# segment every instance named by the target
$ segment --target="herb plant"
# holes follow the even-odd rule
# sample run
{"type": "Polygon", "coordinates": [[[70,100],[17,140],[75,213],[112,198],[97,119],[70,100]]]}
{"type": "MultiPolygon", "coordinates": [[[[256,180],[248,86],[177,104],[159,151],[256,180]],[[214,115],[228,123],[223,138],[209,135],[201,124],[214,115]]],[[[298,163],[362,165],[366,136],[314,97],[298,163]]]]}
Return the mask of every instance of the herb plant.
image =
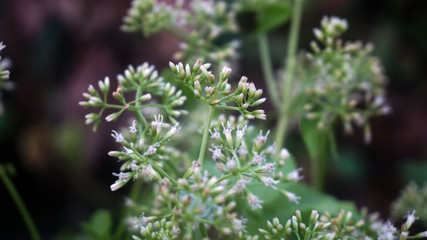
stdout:
{"type": "MultiPolygon", "coordinates": [[[[379,59],[371,55],[373,47],[358,41],[345,43],[339,38],[348,28],[348,21],[335,17],[324,17],[319,27],[313,31],[316,40],[311,43],[311,50],[302,58],[296,58],[299,25],[303,1],[265,1],[266,7],[256,8],[260,1],[238,1],[234,2],[194,0],[188,4],[178,0],[172,5],[152,0],[134,0],[124,20],[123,30],[129,32],[142,32],[146,37],[163,30],[181,40],[181,48],[169,63],[171,72],[162,77],[149,62],[136,67],[131,66],[117,77],[117,90],[111,91],[109,78],[99,82],[98,89],[90,85],[80,105],[98,110],[86,115],[86,122],[96,130],[104,118],[108,122],[117,120],[126,111],[133,113],[128,130],[120,132],[113,129],[112,136],[120,148],[107,154],[117,159],[121,165],[117,173],[112,174],[118,178],[110,187],[113,192],[130,183],[140,189],[140,180],[150,185],[152,201],[142,203],[138,198],[129,198],[127,206],[136,216],[128,216],[127,227],[134,239],[260,239],[389,239],[412,239],[426,237],[426,232],[410,235],[408,230],[416,219],[414,212],[408,213],[406,221],[398,231],[391,222],[384,222],[374,215],[352,209],[331,213],[326,211],[320,216],[315,205],[304,208],[309,215],[308,221],[303,220],[301,210],[296,210],[295,214],[283,225],[276,216],[266,227],[255,215],[260,215],[262,207],[268,204],[259,186],[281,194],[280,199],[297,207],[301,197],[290,189],[290,183],[300,181],[302,177],[284,143],[289,121],[301,121],[302,135],[312,159],[312,180],[315,188],[322,189],[328,158],[337,156],[333,125],[340,121],[346,133],[351,133],[354,125],[364,127],[366,143],[370,143],[371,135],[369,121],[371,117],[389,113],[391,109],[386,100],[385,93],[386,78],[379,59]],[[255,32],[258,37],[262,68],[273,107],[279,113],[276,119],[277,125],[273,132],[267,129],[258,121],[267,120],[267,113],[261,108],[267,99],[262,89],[258,88],[243,75],[238,81],[232,73],[232,63],[237,62],[238,32],[237,14],[250,11],[256,13],[258,27],[255,32]],[[289,19],[281,14],[266,16],[272,8],[286,9],[292,16],[285,70],[275,79],[269,54],[267,32],[289,19]],[[198,102],[196,108],[186,108],[185,102],[188,98],[198,102]],[[109,102],[108,94],[113,96],[115,102],[109,102]],[[231,33],[225,42],[220,38],[231,33]],[[197,111],[199,118],[195,119],[193,111],[197,111]],[[177,139],[190,140],[182,144],[177,139]],[[248,229],[247,225],[258,227],[248,229]],[[108,110],[114,111],[106,116],[108,110]]],[[[114,237],[121,238],[123,231],[123,221],[114,237]]],[[[296,189],[304,187],[297,184],[296,189]]]]}

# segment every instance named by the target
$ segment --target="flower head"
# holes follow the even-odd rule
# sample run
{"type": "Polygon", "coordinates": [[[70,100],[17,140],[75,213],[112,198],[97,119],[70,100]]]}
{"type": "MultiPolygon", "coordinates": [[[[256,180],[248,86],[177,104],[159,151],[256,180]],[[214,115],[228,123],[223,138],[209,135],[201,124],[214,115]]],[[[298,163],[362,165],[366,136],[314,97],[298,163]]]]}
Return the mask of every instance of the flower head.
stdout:
{"type": "Polygon", "coordinates": [[[286,179],[289,181],[294,181],[296,182],[302,179],[303,179],[303,177],[299,175],[299,173],[302,169],[303,168],[299,168],[295,170],[294,170],[287,175],[286,179]]]}
{"type": "Polygon", "coordinates": [[[258,198],[258,197],[251,193],[249,193],[248,196],[248,202],[251,207],[252,210],[256,210],[258,208],[262,208],[261,204],[264,202],[258,198]]]}
{"type": "Polygon", "coordinates": [[[136,125],[136,121],[134,119],[132,123],[132,124],[129,128],[129,132],[132,133],[137,133],[136,125]]]}
{"type": "Polygon", "coordinates": [[[265,160],[265,158],[262,153],[258,154],[258,153],[254,151],[253,154],[254,152],[254,156],[252,160],[251,164],[256,165],[261,165],[265,160]]]}
{"type": "Polygon", "coordinates": [[[220,159],[224,158],[224,156],[221,150],[221,147],[216,145],[212,145],[213,148],[209,148],[209,151],[213,152],[212,153],[212,158],[214,161],[218,161],[216,160],[220,159]]]}
{"type": "Polygon", "coordinates": [[[216,128],[212,129],[215,131],[213,133],[209,128],[210,135],[211,133],[211,138],[214,139],[220,139],[221,135],[220,137],[220,132],[218,132],[216,128]]]}
{"type": "Polygon", "coordinates": [[[274,178],[268,177],[262,177],[262,180],[266,186],[271,187],[274,189],[277,189],[277,187],[273,185],[280,183],[279,182],[281,181],[277,180],[272,179],[274,178]]]}
{"type": "Polygon", "coordinates": [[[117,132],[114,130],[112,130],[113,134],[110,135],[114,138],[115,138],[116,142],[119,142],[120,143],[124,141],[124,138],[122,134],[117,132]]]}

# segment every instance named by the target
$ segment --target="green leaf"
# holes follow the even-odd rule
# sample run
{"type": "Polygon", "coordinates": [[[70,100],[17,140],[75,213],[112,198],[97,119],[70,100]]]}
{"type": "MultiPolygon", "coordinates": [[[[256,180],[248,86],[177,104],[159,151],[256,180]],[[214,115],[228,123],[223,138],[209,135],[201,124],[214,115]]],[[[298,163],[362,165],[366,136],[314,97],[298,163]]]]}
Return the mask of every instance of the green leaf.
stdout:
{"type": "Polygon", "coordinates": [[[112,217],[110,212],[106,210],[97,210],[91,217],[89,221],[87,222],[82,223],[82,227],[85,232],[96,240],[106,240],[111,239],[112,217]]]}
{"type": "Polygon", "coordinates": [[[286,1],[282,1],[278,2],[271,2],[264,7],[260,8],[260,10],[257,15],[257,26],[256,31],[257,33],[264,32],[268,32],[273,30],[288,21],[291,15],[291,3],[286,1]]]}
{"type": "Polygon", "coordinates": [[[296,184],[291,184],[283,188],[279,186],[280,189],[285,189],[301,197],[299,204],[292,203],[283,195],[271,189],[261,185],[253,186],[249,188],[264,202],[262,210],[253,211],[249,209],[247,211],[248,221],[246,230],[247,229],[250,234],[258,234],[257,229],[265,227],[266,221],[278,217],[282,222],[286,222],[285,220],[290,219],[297,209],[301,211],[305,220],[308,220],[312,210],[317,210],[321,214],[326,211],[327,211],[333,215],[338,214],[341,209],[352,211],[354,216],[358,216],[358,210],[353,202],[338,200],[331,196],[310,188],[302,183],[294,183],[296,184]]]}
{"type": "Polygon", "coordinates": [[[316,125],[317,125],[317,121],[309,120],[305,118],[302,118],[301,123],[301,128],[302,136],[309,153],[311,161],[311,169],[313,185],[314,185],[316,189],[321,190],[323,186],[328,160],[331,154],[336,156],[336,150],[335,143],[332,132],[325,130],[319,130],[316,125]]]}

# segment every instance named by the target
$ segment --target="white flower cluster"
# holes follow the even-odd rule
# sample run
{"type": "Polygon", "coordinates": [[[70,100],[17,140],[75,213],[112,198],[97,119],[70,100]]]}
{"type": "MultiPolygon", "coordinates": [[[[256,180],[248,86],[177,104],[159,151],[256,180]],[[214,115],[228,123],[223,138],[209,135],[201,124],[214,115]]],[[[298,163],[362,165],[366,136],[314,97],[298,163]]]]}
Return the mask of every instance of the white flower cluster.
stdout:
{"type": "Polygon", "coordinates": [[[297,210],[292,218],[288,220],[284,227],[280,222],[278,218],[274,218],[272,222],[267,221],[267,229],[259,229],[260,233],[263,235],[264,239],[293,239],[293,234],[299,239],[321,239],[325,240],[346,239],[364,239],[393,240],[420,239],[427,236],[427,231],[410,236],[408,230],[416,219],[413,212],[408,214],[406,222],[402,226],[400,230],[395,227],[391,222],[383,222],[378,220],[376,215],[372,215],[366,219],[354,217],[351,211],[347,211],[341,210],[336,216],[332,216],[330,213],[326,212],[320,217],[317,211],[313,209],[308,222],[302,220],[301,212],[297,210]],[[373,229],[374,233],[371,232],[373,229]]]}
{"type": "MultiPolygon", "coordinates": [[[[93,124],[94,131],[99,127],[104,113],[107,108],[116,111],[104,117],[107,122],[115,121],[122,115],[124,111],[128,111],[133,112],[139,115],[142,109],[154,107],[160,108],[166,112],[172,122],[176,122],[175,118],[187,113],[187,111],[175,108],[181,107],[187,98],[182,95],[182,91],[177,91],[176,88],[169,83],[165,83],[153,66],[147,63],[143,63],[135,68],[130,66],[121,74],[117,75],[118,88],[111,94],[118,104],[114,104],[107,102],[107,98],[110,88],[110,80],[108,76],[102,81],[98,82],[100,94],[93,85],[89,85],[87,93],[83,93],[83,97],[87,100],[79,102],[81,106],[101,109],[98,113],[91,113],[86,115],[86,124],[93,124]],[[125,98],[125,92],[136,92],[135,99],[131,100],[125,98]],[[158,99],[152,99],[154,96],[158,96],[158,99]],[[158,104],[158,100],[163,101],[158,104]]],[[[136,128],[131,130],[136,131],[136,128]]]]}
{"type": "Polygon", "coordinates": [[[311,86],[306,88],[305,91],[307,101],[304,107],[305,114],[308,119],[317,121],[317,128],[321,130],[326,129],[330,129],[332,124],[339,118],[342,120],[346,133],[351,133],[353,130],[353,124],[360,126],[365,126],[365,139],[367,143],[371,139],[369,124],[369,119],[374,116],[390,113],[391,109],[385,99],[385,78],[380,61],[371,55],[373,47],[370,43],[365,46],[359,42],[348,42],[343,44],[341,39],[337,38],[348,28],[346,20],[335,17],[324,17],[321,22],[321,29],[315,29],[314,33],[317,39],[323,47],[319,46],[314,40],[311,44],[312,53],[306,54],[312,65],[306,71],[312,80],[311,86]]]}
{"type": "Polygon", "coordinates": [[[142,31],[146,37],[160,31],[166,31],[183,41],[180,45],[181,51],[175,54],[175,59],[182,59],[205,58],[213,60],[223,60],[229,58],[233,58],[237,56],[236,50],[239,45],[235,40],[221,45],[217,45],[214,40],[223,33],[232,32],[237,32],[238,29],[235,18],[235,11],[231,10],[232,6],[229,6],[225,1],[203,0],[196,0],[185,6],[182,0],[174,2],[176,4],[168,4],[163,2],[151,0],[134,0],[131,7],[128,11],[127,15],[124,19],[122,30],[129,32],[133,32],[142,31]]]}
{"type": "Polygon", "coordinates": [[[117,174],[112,174],[118,177],[118,180],[111,186],[111,190],[114,191],[125,185],[129,179],[142,177],[143,179],[160,181],[162,177],[158,170],[161,169],[162,163],[158,161],[163,153],[162,145],[180,130],[179,123],[177,123],[173,126],[163,123],[163,115],[154,116],[154,121],[151,122],[151,127],[147,133],[138,133],[137,126],[137,122],[134,120],[129,128],[130,140],[128,140],[120,133],[114,130],[112,134],[111,134],[115,141],[123,146],[124,151],[110,151],[109,155],[117,158],[121,161],[126,161],[122,164],[121,171],[130,170],[130,172],[121,172],[117,174]],[[165,128],[169,129],[165,134],[163,130],[165,128]]]}
{"type": "Polygon", "coordinates": [[[233,91],[228,79],[231,73],[231,69],[227,67],[223,68],[219,75],[219,79],[216,78],[212,71],[208,71],[212,64],[208,63],[203,64],[201,60],[198,60],[191,68],[189,64],[184,65],[181,61],[177,64],[170,62],[169,65],[172,71],[176,74],[177,78],[181,81],[194,93],[195,97],[201,100],[202,102],[207,103],[219,109],[228,109],[238,111],[247,119],[253,119],[255,118],[265,120],[266,116],[265,111],[261,109],[250,111],[249,108],[258,106],[266,101],[266,98],[261,98],[263,91],[262,89],[257,89],[253,83],[249,83],[247,77],[243,76],[238,83],[237,88],[233,91]],[[231,103],[237,106],[230,106],[231,103]]]}
{"type": "MultiPolygon", "coordinates": [[[[210,129],[211,138],[214,142],[209,150],[212,154],[212,158],[216,164],[216,168],[226,176],[230,176],[228,185],[231,187],[227,194],[230,195],[243,195],[247,197],[248,202],[252,209],[261,208],[262,201],[246,188],[246,184],[256,180],[273,189],[278,190],[288,198],[292,202],[298,203],[299,197],[292,193],[282,189],[278,189],[277,184],[284,182],[298,181],[302,179],[299,173],[302,169],[297,169],[285,175],[275,167],[276,161],[271,161],[274,157],[276,151],[274,144],[267,146],[267,139],[270,132],[268,130],[264,135],[262,131],[252,140],[252,144],[248,144],[244,137],[248,129],[253,129],[247,125],[239,126],[246,121],[240,119],[236,122],[236,118],[232,117],[227,121],[222,117],[219,123],[214,123],[213,129],[210,129]]],[[[277,163],[282,167],[291,154],[285,149],[281,149],[279,156],[277,163]]]]}

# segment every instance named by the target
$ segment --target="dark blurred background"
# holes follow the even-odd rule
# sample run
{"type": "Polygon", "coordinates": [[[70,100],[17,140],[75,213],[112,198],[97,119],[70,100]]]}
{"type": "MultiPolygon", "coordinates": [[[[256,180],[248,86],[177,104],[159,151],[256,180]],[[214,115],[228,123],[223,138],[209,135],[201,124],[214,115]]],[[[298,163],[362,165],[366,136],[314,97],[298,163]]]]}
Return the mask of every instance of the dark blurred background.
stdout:
{"type": "MultiPolygon", "coordinates": [[[[17,85],[13,91],[4,93],[5,112],[0,118],[0,163],[13,163],[16,173],[12,178],[29,209],[44,239],[52,239],[67,231],[74,232],[80,231],[80,224],[97,208],[120,210],[126,189],[118,193],[112,193],[108,187],[115,179],[110,173],[117,170],[117,163],[106,155],[108,151],[116,148],[109,135],[120,123],[103,123],[98,132],[93,133],[90,126],[84,126],[84,115],[89,112],[77,105],[87,87],[108,75],[113,81],[116,75],[122,72],[128,64],[136,65],[148,60],[159,69],[165,67],[178,46],[176,39],[162,32],[146,40],[141,34],[127,34],[119,30],[130,1],[96,0],[1,0],[0,5],[0,40],[7,46],[0,55],[12,59],[11,80],[17,85]]],[[[306,1],[304,10],[299,48],[308,49],[312,34],[312,29],[318,25],[323,15],[333,15],[348,19],[350,29],[344,36],[345,40],[359,40],[375,43],[375,53],[382,61],[389,80],[387,96],[394,110],[391,115],[374,119],[372,123],[373,141],[369,146],[364,144],[361,130],[350,136],[346,136],[338,129],[339,161],[331,162],[325,191],[341,199],[355,201],[358,207],[366,206],[372,211],[379,211],[384,218],[388,217],[391,202],[397,197],[401,188],[411,179],[423,183],[427,178],[427,1],[417,0],[389,0],[377,1],[363,0],[325,0],[321,1],[306,1]]],[[[27,231],[19,214],[4,186],[0,183],[0,239],[29,239],[27,231]]],[[[262,79],[255,39],[244,37],[238,75],[243,74],[258,82],[262,79]]],[[[275,67],[281,66],[285,52],[287,25],[269,34],[275,67]]],[[[295,140],[297,134],[291,136],[290,147],[293,153],[302,158],[297,161],[302,167],[307,165],[302,144],[295,140]]],[[[243,26],[249,23],[239,22],[243,26]]]]}

